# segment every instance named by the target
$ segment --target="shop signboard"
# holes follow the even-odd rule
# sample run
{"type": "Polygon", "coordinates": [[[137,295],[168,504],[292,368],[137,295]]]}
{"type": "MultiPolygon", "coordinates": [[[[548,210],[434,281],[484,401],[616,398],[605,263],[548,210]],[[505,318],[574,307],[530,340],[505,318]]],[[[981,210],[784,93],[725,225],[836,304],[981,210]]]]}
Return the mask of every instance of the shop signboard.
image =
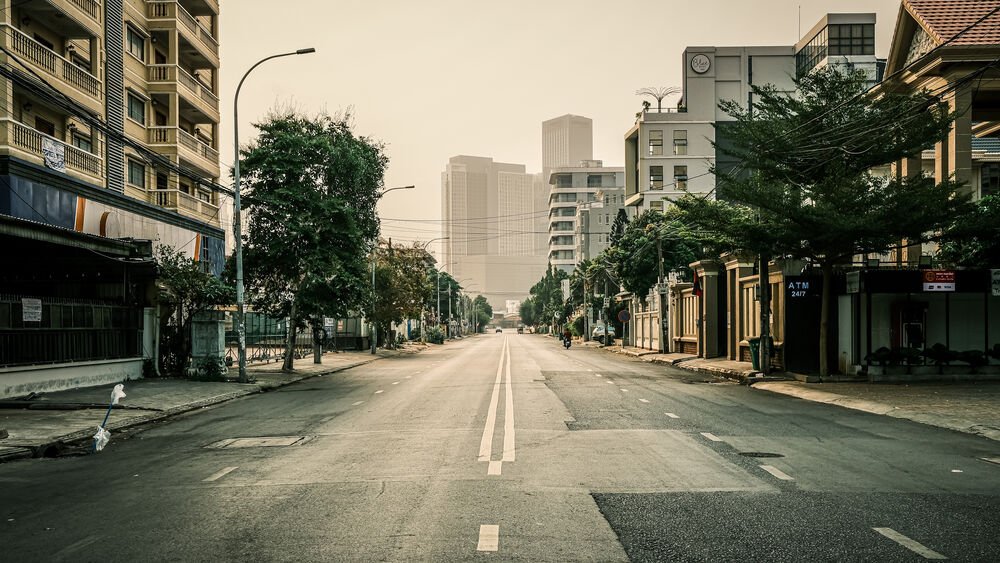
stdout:
{"type": "Polygon", "coordinates": [[[955,277],[955,271],[941,270],[928,270],[923,273],[923,291],[928,292],[953,292],[956,290],[955,277]]]}

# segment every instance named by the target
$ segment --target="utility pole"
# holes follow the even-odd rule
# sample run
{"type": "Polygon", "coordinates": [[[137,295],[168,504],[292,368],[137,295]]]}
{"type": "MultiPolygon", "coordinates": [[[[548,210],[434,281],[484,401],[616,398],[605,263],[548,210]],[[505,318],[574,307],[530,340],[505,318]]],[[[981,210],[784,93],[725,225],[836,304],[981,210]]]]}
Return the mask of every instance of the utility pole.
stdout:
{"type": "Polygon", "coordinates": [[[586,275],[584,275],[583,302],[584,320],[584,332],[583,339],[585,342],[590,340],[590,330],[589,326],[590,316],[590,309],[587,297],[587,291],[588,287],[586,275]]]}
{"type": "Polygon", "coordinates": [[[446,336],[450,338],[453,336],[450,330],[451,327],[452,311],[451,303],[452,299],[452,288],[451,281],[449,281],[448,286],[448,316],[447,329],[446,336]]]}
{"type": "Polygon", "coordinates": [[[658,324],[659,341],[658,346],[660,352],[665,353],[668,349],[665,345],[664,316],[664,295],[662,291],[664,286],[664,281],[663,262],[661,237],[662,239],[662,229],[657,229],[657,245],[658,281],[656,291],[657,294],[658,324]]]}

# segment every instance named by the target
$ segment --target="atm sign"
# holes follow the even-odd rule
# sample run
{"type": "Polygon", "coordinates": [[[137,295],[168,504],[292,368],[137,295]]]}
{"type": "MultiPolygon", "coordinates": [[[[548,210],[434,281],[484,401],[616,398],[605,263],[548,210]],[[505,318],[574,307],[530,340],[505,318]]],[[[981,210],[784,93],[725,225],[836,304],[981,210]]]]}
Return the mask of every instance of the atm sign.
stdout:
{"type": "Polygon", "coordinates": [[[928,270],[923,273],[923,291],[932,292],[953,292],[956,290],[955,277],[955,271],[928,270]]]}

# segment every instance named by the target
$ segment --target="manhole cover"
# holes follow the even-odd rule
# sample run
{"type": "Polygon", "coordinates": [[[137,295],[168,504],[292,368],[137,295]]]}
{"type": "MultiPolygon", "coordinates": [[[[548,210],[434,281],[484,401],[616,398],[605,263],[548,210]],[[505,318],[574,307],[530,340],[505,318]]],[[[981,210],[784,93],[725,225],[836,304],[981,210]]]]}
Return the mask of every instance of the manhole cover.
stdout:
{"type": "Polygon", "coordinates": [[[251,437],[227,439],[210,444],[205,447],[210,448],[222,449],[260,447],[277,447],[299,445],[311,439],[305,436],[270,436],[268,437],[251,437]]]}
{"type": "Polygon", "coordinates": [[[761,452],[740,452],[739,455],[747,457],[760,458],[776,458],[785,457],[781,454],[775,453],[761,452]]]}

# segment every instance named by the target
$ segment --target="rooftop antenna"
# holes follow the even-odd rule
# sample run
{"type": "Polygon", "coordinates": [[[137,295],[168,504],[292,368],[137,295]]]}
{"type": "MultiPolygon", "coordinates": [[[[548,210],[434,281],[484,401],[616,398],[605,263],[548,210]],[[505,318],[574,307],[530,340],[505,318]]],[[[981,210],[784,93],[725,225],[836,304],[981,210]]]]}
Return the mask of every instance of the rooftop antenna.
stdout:
{"type": "Polygon", "coordinates": [[[662,114],[662,100],[670,95],[681,92],[681,88],[677,87],[645,87],[636,90],[635,94],[641,96],[650,96],[656,99],[657,103],[657,112],[662,114]]]}
{"type": "Polygon", "coordinates": [[[799,4],[798,7],[798,25],[796,41],[797,41],[802,38],[801,37],[801,4],[799,4]]]}

